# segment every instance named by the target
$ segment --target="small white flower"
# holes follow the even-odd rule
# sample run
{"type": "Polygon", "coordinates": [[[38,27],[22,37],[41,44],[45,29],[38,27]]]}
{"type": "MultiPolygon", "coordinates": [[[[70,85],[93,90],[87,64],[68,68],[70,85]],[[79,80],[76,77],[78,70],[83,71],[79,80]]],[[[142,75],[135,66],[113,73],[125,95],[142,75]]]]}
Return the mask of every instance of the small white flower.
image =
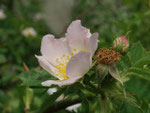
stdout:
{"type": "Polygon", "coordinates": [[[49,95],[51,95],[56,92],[57,92],[57,88],[49,88],[47,92],[48,92],[49,95]]]}
{"type": "Polygon", "coordinates": [[[75,104],[66,108],[66,110],[70,111],[74,111],[77,112],[77,110],[81,105],[81,103],[77,103],[79,104],[75,104]]]}
{"type": "Polygon", "coordinates": [[[6,17],[6,16],[3,10],[1,8],[0,11],[0,20],[4,20],[6,17]]]}
{"type": "Polygon", "coordinates": [[[73,21],[67,30],[66,37],[65,35],[66,38],[62,40],[63,39],[55,39],[53,35],[47,35],[43,37],[41,46],[41,50],[42,56],[36,56],[37,60],[38,59],[40,66],[44,68],[47,71],[54,76],[60,80],[49,80],[42,82],[42,85],[45,86],[57,85],[59,86],[68,85],[72,84],[78,80],[83,77],[83,75],[87,73],[91,67],[92,65],[92,57],[95,52],[97,48],[97,44],[98,42],[97,37],[98,39],[98,35],[97,33],[91,34],[89,29],[87,29],[81,25],[81,21],[79,20],[75,20],[77,21],[73,21]]]}
{"type": "Polygon", "coordinates": [[[33,36],[33,37],[37,36],[37,33],[34,28],[30,27],[29,28],[25,28],[22,32],[22,35],[26,36],[24,37],[33,36]]]}

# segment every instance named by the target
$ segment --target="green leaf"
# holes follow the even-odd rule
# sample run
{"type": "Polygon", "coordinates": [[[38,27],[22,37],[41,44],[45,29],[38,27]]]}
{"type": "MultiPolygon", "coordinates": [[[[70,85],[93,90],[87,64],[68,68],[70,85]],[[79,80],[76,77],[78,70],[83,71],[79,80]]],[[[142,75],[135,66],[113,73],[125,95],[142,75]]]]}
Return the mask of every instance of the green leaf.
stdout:
{"type": "Polygon", "coordinates": [[[129,69],[128,70],[128,74],[126,75],[131,75],[129,76],[133,75],[146,80],[150,81],[150,69],[138,68],[131,68],[129,69]]]}
{"type": "Polygon", "coordinates": [[[129,57],[129,55],[124,55],[126,56],[121,57],[121,61],[122,61],[126,68],[131,67],[131,61],[129,57]]]}
{"type": "Polygon", "coordinates": [[[149,102],[148,102],[144,100],[141,102],[141,109],[144,110],[144,113],[149,113],[150,111],[150,109],[149,102]]]}
{"type": "Polygon", "coordinates": [[[82,112],[85,113],[89,113],[89,101],[86,99],[85,98],[82,102],[82,112]]]}
{"type": "Polygon", "coordinates": [[[47,72],[43,70],[30,70],[29,72],[25,72],[21,74],[18,76],[22,81],[23,82],[22,85],[31,86],[41,86],[41,82],[45,81],[46,80],[52,80],[57,79],[51,75],[47,72]]]}
{"type": "Polygon", "coordinates": [[[62,88],[60,89],[56,92],[51,95],[49,95],[46,93],[43,104],[41,106],[38,112],[39,113],[44,113],[47,109],[48,111],[48,108],[54,104],[56,99],[65,91],[65,88],[62,88]]]}
{"type": "Polygon", "coordinates": [[[129,55],[126,55],[121,57],[121,61],[117,63],[117,67],[119,70],[123,70],[124,72],[127,68],[131,67],[131,61],[129,55]]]}
{"type": "Polygon", "coordinates": [[[1,54],[0,55],[0,63],[5,63],[7,60],[5,56],[1,54]]]}
{"type": "Polygon", "coordinates": [[[137,61],[133,66],[138,67],[150,64],[150,55],[148,56],[146,56],[137,61]]]}
{"type": "Polygon", "coordinates": [[[134,64],[141,58],[143,57],[144,53],[144,49],[141,43],[139,42],[135,44],[131,47],[131,49],[129,54],[131,61],[131,63],[134,64]]]}

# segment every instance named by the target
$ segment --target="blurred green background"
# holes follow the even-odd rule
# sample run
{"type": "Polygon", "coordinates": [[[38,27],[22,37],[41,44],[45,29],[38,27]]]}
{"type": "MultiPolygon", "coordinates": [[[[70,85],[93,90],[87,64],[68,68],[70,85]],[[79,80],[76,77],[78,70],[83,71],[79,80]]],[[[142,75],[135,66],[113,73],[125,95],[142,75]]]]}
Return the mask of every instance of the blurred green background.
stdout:
{"type": "MultiPolygon", "coordinates": [[[[91,29],[91,32],[98,32],[100,41],[99,47],[110,47],[114,39],[125,34],[130,31],[128,37],[131,45],[138,41],[140,41],[145,49],[148,51],[150,50],[150,0],[0,0],[0,113],[23,113],[24,111],[23,95],[24,91],[19,86],[20,81],[17,76],[22,72],[24,72],[23,65],[24,61],[30,69],[37,68],[38,64],[37,60],[34,55],[36,54],[40,54],[40,45],[42,37],[47,34],[52,34],[58,37],[63,37],[65,33],[66,28],[72,21],[77,19],[81,19],[83,25],[91,29]]],[[[149,82],[133,77],[131,77],[131,80],[126,83],[126,89],[132,93],[136,93],[138,98],[150,102],[150,86],[149,82]]],[[[39,97],[43,94],[34,92],[36,95],[32,107],[34,109],[38,108],[42,102],[42,98],[39,97]]],[[[140,113],[135,108],[127,105],[121,113],[140,113]]]]}

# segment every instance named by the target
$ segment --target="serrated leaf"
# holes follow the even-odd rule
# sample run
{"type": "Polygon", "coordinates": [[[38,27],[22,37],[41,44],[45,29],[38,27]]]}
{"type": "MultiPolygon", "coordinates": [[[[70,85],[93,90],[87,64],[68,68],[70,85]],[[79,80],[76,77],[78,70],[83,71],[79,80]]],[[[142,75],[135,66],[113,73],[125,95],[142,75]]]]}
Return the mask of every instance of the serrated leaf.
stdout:
{"type": "Polygon", "coordinates": [[[129,54],[131,61],[131,63],[134,64],[141,58],[143,57],[144,53],[144,49],[141,43],[139,42],[135,44],[131,47],[131,49],[129,54]]]}
{"type": "Polygon", "coordinates": [[[137,61],[133,66],[138,67],[150,64],[150,55],[148,56],[146,56],[137,61]]]}
{"type": "Polygon", "coordinates": [[[146,80],[150,81],[150,69],[138,68],[132,68],[128,69],[128,75],[133,75],[146,80]]]}
{"type": "Polygon", "coordinates": [[[51,75],[47,72],[43,70],[31,70],[28,72],[21,73],[18,77],[22,80],[22,83],[23,81],[22,85],[31,86],[39,86],[42,84],[40,83],[46,80],[55,80],[56,78],[51,75]]]}
{"type": "Polygon", "coordinates": [[[117,63],[117,65],[118,69],[122,70],[126,70],[127,68],[131,67],[131,61],[128,55],[123,56],[121,57],[121,61],[117,63]]]}

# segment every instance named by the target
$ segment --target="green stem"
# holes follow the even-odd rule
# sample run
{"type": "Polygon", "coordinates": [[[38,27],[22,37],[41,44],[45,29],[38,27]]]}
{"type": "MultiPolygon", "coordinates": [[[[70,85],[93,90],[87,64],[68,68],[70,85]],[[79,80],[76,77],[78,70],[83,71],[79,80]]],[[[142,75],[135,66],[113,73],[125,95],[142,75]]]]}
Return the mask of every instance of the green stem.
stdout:
{"type": "MultiPolygon", "coordinates": [[[[57,102],[53,104],[50,104],[52,105],[47,108],[49,109],[47,109],[42,113],[54,113],[58,111],[62,110],[68,107],[69,106],[79,103],[83,102],[82,101],[82,99],[81,98],[77,98],[72,100],[68,99],[57,102]]],[[[87,97],[87,99],[92,99],[92,97],[87,97]]]]}

